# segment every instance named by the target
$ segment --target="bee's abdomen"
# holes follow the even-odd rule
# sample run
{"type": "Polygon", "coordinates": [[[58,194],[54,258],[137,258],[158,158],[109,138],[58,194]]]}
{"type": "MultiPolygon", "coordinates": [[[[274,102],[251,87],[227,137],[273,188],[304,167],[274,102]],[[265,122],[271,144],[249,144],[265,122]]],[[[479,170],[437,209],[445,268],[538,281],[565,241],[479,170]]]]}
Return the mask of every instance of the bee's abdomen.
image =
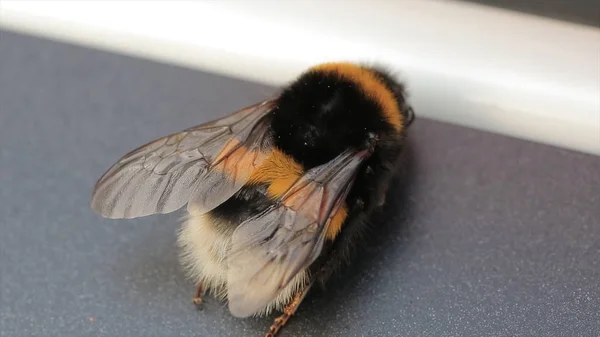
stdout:
{"type": "Polygon", "coordinates": [[[211,218],[215,219],[221,232],[231,234],[239,224],[251,217],[259,214],[272,204],[272,200],[267,196],[267,192],[268,185],[263,183],[257,184],[246,185],[229,199],[214,209],[209,213],[211,218]]]}

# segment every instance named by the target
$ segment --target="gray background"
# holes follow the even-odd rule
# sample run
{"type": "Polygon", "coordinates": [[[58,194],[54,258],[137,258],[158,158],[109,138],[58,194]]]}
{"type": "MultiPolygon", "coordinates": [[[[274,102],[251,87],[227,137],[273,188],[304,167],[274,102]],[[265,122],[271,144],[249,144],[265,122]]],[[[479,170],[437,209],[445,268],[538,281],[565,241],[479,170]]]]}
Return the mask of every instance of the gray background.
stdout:
{"type": "MultiPolygon", "coordinates": [[[[3,336],[263,336],[272,318],[239,320],[231,317],[224,306],[209,297],[201,313],[192,307],[193,285],[184,278],[177,261],[175,234],[180,213],[125,221],[112,221],[100,218],[88,208],[93,183],[116,159],[132,148],[160,136],[198,124],[264,98],[274,90],[269,87],[171,66],[0,31],[0,226],[1,274],[0,331],[3,336]]],[[[600,158],[418,118],[410,131],[410,141],[405,156],[403,178],[396,182],[387,209],[376,217],[361,258],[324,292],[316,292],[310,296],[280,336],[597,336],[600,317],[600,158]]]]}
{"type": "Polygon", "coordinates": [[[600,27],[600,2],[597,0],[459,0],[461,1],[479,4],[534,15],[586,25],[600,27]]]}

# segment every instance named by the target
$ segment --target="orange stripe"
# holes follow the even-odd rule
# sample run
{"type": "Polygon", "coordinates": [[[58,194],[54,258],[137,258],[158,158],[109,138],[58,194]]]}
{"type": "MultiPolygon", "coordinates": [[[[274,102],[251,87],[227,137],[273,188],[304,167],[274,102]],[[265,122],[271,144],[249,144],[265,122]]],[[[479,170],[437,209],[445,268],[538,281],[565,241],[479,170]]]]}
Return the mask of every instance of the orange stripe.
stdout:
{"type": "Polygon", "coordinates": [[[261,152],[257,149],[251,150],[245,146],[240,144],[236,138],[232,138],[226,145],[217,156],[214,161],[219,163],[214,167],[228,174],[232,180],[236,180],[240,179],[245,180],[251,176],[251,172],[255,170],[256,165],[260,165],[266,158],[268,154],[261,152]],[[234,148],[240,146],[236,149],[234,148]]]}
{"type": "Polygon", "coordinates": [[[217,162],[221,161],[227,156],[238,146],[240,146],[240,143],[238,139],[234,137],[226,143],[222,150],[220,151],[213,161],[213,162],[217,162]]]}
{"type": "Polygon", "coordinates": [[[387,121],[399,132],[402,127],[402,116],[398,107],[396,99],[391,91],[387,87],[372,71],[351,63],[339,62],[341,63],[326,63],[312,67],[309,71],[323,72],[336,74],[342,78],[352,81],[358,85],[368,97],[374,100],[380,105],[383,114],[387,121]]]}
{"type": "Polygon", "coordinates": [[[297,163],[294,159],[288,156],[279,150],[275,149],[269,155],[262,165],[255,169],[250,178],[249,183],[265,183],[269,184],[268,192],[269,196],[275,199],[281,197],[292,185],[296,180],[300,178],[304,171],[301,165],[297,163]]]}
{"type": "Polygon", "coordinates": [[[344,205],[338,209],[338,210],[332,219],[327,229],[327,237],[329,240],[333,240],[338,235],[347,216],[347,209],[344,202],[344,205]]]}
{"type": "MultiPolygon", "coordinates": [[[[249,183],[265,183],[270,184],[267,192],[270,197],[274,199],[279,198],[285,194],[288,190],[304,173],[304,168],[292,158],[279,150],[275,149],[270,154],[264,162],[252,172],[249,183]]],[[[346,205],[342,205],[333,217],[327,229],[326,235],[329,240],[333,240],[340,232],[343,223],[347,215],[346,205]]],[[[289,201],[293,204],[295,199],[306,197],[308,190],[300,192],[289,201]]],[[[313,205],[314,211],[317,212],[320,205],[313,205]]],[[[310,217],[319,218],[315,215],[310,217]]]]}

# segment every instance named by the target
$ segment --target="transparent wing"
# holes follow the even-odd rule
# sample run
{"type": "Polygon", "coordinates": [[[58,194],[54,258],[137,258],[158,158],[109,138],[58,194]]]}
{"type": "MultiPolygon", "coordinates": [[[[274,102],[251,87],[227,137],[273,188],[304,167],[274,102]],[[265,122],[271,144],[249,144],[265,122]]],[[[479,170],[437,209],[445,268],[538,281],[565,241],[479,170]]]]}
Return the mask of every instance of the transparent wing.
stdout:
{"type": "Polygon", "coordinates": [[[239,317],[247,317],[262,309],[275,298],[280,290],[287,286],[297,273],[311,264],[321,252],[326,235],[327,228],[332,218],[341,207],[353,183],[357,170],[364,159],[370,155],[370,151],[348,151],[328,163],[310,170],[289,189],[279,202],[259,215],[242,223],[233,234],[231,254],[228,258],[228,281],[227,286],[229,307],[232,314],[239,317]]]}
{"type": "Polygon", "coordinates": [[[268,126],[264,118],[273,106],[272,101],[267,101],[238,111],[224,118],[209,122],[153,141],[125,155],[98,180],[93,191],[91,207],[102,216],[109,218],[134,218],[159,213],[168,213],[176,210],[188,203],[188,208],[199,213],[206,212],[217,206],[239,190],[248,179],[253,168],[261,164],[270,149],[268,126]]]}

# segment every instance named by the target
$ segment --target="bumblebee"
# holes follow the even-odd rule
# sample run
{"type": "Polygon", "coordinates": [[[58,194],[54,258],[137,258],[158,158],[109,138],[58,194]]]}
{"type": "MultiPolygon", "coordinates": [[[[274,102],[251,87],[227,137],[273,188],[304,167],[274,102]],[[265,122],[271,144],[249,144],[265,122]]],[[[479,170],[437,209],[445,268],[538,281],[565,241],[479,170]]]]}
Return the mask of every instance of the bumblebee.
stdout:
{"type": "Polygon", "coordinates": [[[105,218],[133,218],[173,212],[186,205],[187,213],[178,234],[182,263],[189,276],[198,286],[194,303],[199,304],[203,295],[208,291],[227,303],[231,314],[239,318],[266,315],[275,310],[282,312],[265,335],[273,337],[294,313],[313,285],[325,283],[342,264],[370,214],[384,204],[389,183],[395,172],[408,128],[415,116],[408,102],[404,85],[382,68],[350,63],[326,63],[308,69],[273,98],[245,108],[219,119],[175,133],[148,143],[125,155],[98,180],[93,191],[91,207],[105,218]]]}

